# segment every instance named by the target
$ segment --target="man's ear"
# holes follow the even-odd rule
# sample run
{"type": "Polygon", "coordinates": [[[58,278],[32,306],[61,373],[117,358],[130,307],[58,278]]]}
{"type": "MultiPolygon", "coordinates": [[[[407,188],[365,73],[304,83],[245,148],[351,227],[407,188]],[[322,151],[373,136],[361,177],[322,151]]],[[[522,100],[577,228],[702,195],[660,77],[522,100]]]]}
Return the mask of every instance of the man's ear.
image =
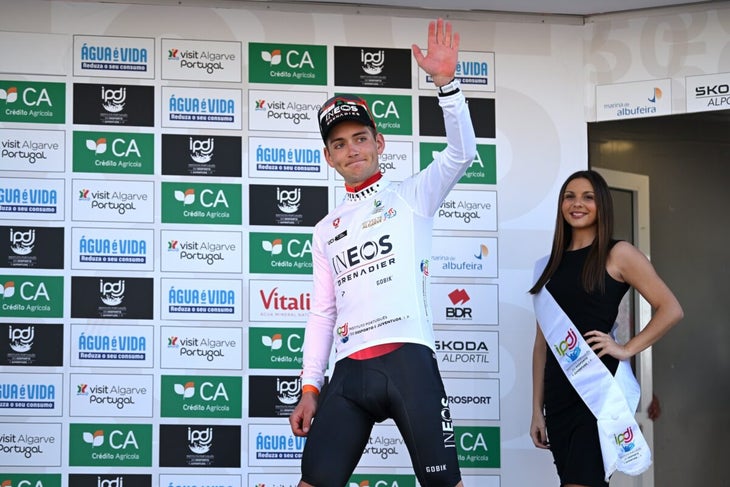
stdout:
{"type": "Polygon", "coordinates": [[[385,148],[385,140],[383,135],[379,132],[377,132],[375,137],[377,146],[377,152],[380,156],[382,154],[385,148]]]}
{"type": "Polygon", "coordinates": [[[325,145],[323,149],[323,153],[327,162],[330,167],[334,168],[334,166],[331,160],[331,158],[329,150],[327,146],[325,145]]]}

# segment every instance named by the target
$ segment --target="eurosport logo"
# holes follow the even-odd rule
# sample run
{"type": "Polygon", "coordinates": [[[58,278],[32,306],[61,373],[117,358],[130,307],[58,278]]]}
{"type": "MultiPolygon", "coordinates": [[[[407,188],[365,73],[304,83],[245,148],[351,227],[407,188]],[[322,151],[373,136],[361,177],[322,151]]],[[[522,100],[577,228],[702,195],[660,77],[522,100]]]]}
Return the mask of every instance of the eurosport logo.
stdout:
{"type": "Polygon", "coordinates": [[[197,369],[220,370],[242,370],[243,347],[242,329],[238,327],[223,328],[209,327],[170,327],[162,326],[160,332],[160,367],[164,369],[197,369]]]}
{"type": "Polygon", "coordinates": [[[448,398],[451,416],[460,420],[500,420],[500,379],[482,378],[445,378],[444,382],[448,398]]]}
{"type": "Polygon", "coordinates": [[[499,336],[497,331],[455,331],[435,330],[435,336],[436,356],[439,363],[439,367],[442,371],[465,372],[499,372],[499,336]]]}
{"type": "Polygon", "coordinates": [[[161,262],[162,271],[181,272],[226,273],[235,273],[240,274],[242,270],[241,240],[242,236],[241,232],[223,232],[179,230],[162,230],[160,247],[161,262]]]}
{"type": "Polygon", "coordinates": [[[242,306],[242,280],[206,279],[168,279],[162,278],[160,286],[161,315],[163,319],[174,320],[226,321],[241,322],[242,306]]]}
{"type": "Polygon", "coordinates": [[[65,184],[64,180],[56,179],[38,179],[0,178],[0,218],[14,220],[50,220],[55,221],[64,219],[65,197],[64,188],[65,184]]]}
{"type": "Polygon", "coordinates": [[[95,374],[70,374],[69,398],[70,408],[69,416],[104,417],[144,417],[151,418],[153,414],[153,376],[149,375],[95,374]]]}
{"type": "Polygon", "coordinates": [[[65,130],[23,130],[4,128],[0,134],[0,171],[60,172],[65,171],[65,130]]]}
{"type": "Polygon", "coordinates": [[[74,35],[73,43],[74,55],[74,76],[112,77],[117,78],[138,78],[151,79],[155,77],[154,70],[155,63],[154,54],[154,38],[148,38],[107,36],[94,36],[74,35]]]}
{"type": "Polygon", "coordinates": [[[102,326],[92,323],[86,324],[71,324],[71,366],[100,367],[115,367],[148,368],[152,367],[154,342],[153,325],[145,325],[123,326],[106,324],[102,326]]]}

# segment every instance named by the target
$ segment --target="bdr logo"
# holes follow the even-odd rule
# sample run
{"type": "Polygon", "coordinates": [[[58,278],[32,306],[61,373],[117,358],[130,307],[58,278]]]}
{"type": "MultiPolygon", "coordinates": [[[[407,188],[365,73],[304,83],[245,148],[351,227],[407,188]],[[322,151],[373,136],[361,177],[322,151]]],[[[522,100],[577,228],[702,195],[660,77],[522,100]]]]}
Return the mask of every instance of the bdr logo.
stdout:
{"type": "Polygon", "coordinates": [[[468,307],[456,307],[456,305],[468,302],[471,299],[465,289],[454,289],[448,296],[450,300],[455,306],[446,308],[446,318],[455,318],[472,319],[472,309],[468,307]]]}

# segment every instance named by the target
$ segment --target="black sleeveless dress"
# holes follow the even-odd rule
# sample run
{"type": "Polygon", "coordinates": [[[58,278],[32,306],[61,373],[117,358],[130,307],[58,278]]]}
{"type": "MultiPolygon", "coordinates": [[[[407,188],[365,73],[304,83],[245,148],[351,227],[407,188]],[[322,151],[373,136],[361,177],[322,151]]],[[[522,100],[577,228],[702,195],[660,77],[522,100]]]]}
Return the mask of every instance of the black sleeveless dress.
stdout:
{"type": "MultiPolygon", "coordinates": [[[[547,349],[544,385],[544,398],[547,432],[561,484],[572,483],[601,487],[609,486],[604,480],[604,471],[595,418],[568,380],[551,351],[547,349]]],[[[605,282],[605,293],[584,291],[581,281],[582,268],[591,247],[586,247],[573,251],[565,251],[560,265],[546,286],[548,290],[562,309],[582,334],[592,330],[608,333],[613,327],[621,300],[629,288],[628,284],[617,281],[606,273],[605,282]]],[[[618,365],[618,360],[610,356],[603,356],[602,361],[614,375],[618,365]]]]}

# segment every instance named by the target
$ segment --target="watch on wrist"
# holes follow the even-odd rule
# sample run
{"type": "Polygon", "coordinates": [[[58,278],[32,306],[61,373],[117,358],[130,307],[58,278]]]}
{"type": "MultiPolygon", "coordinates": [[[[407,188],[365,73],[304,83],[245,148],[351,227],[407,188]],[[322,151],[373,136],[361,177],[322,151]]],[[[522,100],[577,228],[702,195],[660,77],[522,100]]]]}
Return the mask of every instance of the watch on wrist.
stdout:
{"type": "Polygon", "coordinates": [[[438,87],[438,95],[442,97],[451,95],[456,93],[460,91],[460,85],[459,81],[454,77],[450,82],[442,86],[438,87]]]}

